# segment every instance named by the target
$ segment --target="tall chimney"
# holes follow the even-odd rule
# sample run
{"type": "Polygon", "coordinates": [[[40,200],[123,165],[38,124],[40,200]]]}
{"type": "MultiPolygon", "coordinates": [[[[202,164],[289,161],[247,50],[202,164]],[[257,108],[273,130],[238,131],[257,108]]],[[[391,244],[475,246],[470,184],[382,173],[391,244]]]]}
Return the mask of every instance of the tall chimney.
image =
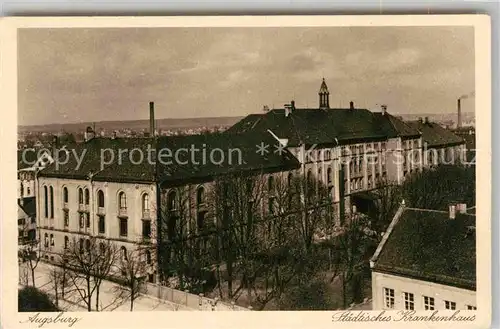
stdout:
{"type": "Polygon", "coordinates": [[[462,123],[461,112],[461,100],[462,99],[458,98],[457,103],[457,113],[458,111],[457,116],[458,116],[457,119],[457,128],[460,128],[462,123]]]}
{"type": "Polygon", "coordinates": [[[150,130],[150,136],[153,137],[155,133],[155,128],[154,111],[154,102],[149,102],[150,112],[150,127],[149,132],[150,130]]]}
{"type": "Polygon", "coordinates": [[[350,101],[350,108],[351,110],[354,109],[354,102],[352,101],[350,101]]]}

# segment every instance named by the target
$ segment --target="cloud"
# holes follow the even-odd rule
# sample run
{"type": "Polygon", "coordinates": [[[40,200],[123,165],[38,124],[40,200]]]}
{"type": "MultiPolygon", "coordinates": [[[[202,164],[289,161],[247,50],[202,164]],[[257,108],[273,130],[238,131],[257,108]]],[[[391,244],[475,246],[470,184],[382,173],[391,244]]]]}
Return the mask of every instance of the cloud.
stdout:
{"type": "Polygon", "coordinates": [[[443,111],[441,107],[433,104],[454,104],[455,95],[466,94],[474,90],[474,36],[472,28],[450,27],[340,27],[336,28],[162,28],[120,29],[25,29],[19,32],[19,123],[24,124],[42,124],[60,120],[64,122],[147,118],[147,102],[155,100],[158,110],[157,117],[181,117],[231,115],[237,116],[260,111],[263,104],[280,106],[294,98],[298,106],[315,106],[321,78],[325,77],[330,88],[332,104],[346,104],[352,99],[358,104],[373,104],[385,102],[404,112],[428,111],[419,105],[424,104],[432,110],[443,111]],[[430,95],[434,98],[432,102],[426,100],[430,95]]]}

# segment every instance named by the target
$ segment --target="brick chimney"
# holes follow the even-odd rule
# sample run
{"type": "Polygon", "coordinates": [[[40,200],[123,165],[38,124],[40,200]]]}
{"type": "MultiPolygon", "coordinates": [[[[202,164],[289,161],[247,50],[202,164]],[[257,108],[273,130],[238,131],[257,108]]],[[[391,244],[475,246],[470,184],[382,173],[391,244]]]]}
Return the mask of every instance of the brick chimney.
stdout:
{"type": "Polygon", "coordinates": [[[382,115],[385,115],[387,111],[387,105],[381,105],[382,115]]]}
{"type": "Polygon", "coordinates": [[[151,137],[155,136],[155,127],[154,110],[154,102],[149,102],[150,114],[150,123],[149,132],[151,137]]]}

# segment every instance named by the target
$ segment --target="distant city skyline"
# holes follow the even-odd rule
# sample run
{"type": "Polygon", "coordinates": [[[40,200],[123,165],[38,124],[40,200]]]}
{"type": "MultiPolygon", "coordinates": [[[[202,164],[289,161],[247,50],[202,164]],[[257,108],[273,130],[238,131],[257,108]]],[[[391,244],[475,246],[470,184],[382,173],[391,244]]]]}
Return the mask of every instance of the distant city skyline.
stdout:
{"type": "MultiPolygon", "coordinates": [[[[19,31],[18,89],[19,93],[18,125],[40,125],[44,124],[148,119],[148,101],[155,101],[156,118],[188,118],[228,116],[232,117],[261,112],[264,105],[278,108],[294,99],[297,107],[318,107],[317,93],[323,76],[329,86],[331,107],[348,107],[351,100],[358,107],[372,109],[386,103],[390,113],[420,114],[431,113],[441,114],[456,112],[456,98],[474,92],[474,31],[472,27],[325,27],[321,28],[166,28],[130,29],[27,29],[19,31]]],[[[473,98],[462,102],[462,112],[474,112],[473,98]]]]}

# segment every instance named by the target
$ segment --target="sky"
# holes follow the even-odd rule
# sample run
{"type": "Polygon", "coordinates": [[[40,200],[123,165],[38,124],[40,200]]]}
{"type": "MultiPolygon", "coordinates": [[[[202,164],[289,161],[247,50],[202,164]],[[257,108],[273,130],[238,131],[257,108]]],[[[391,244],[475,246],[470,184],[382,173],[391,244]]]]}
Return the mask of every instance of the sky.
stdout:
{"type": "MultiPolygon", "coordinates": [[[[143,28],[89,29],[77,28],[20,30],[18,36],[18,124],[23,125],[121,120],[149,119],[149,101],[155,101],[156,118],[174,118],[238,116],[261,112],[264,105],[274,108],[281,108],[294,99],[297,108],[318,107],[318,91],[323,77],[329,86],[331,107],[348,107],[351,100],[359,108],[378,109],[380,104],[387,104],[389,113],[451,113],[456,111],[457,97],[474,92],[474,32],[472,27],[288,27],[284,28],[143,28]]],[[[474,111],[473,100],[462,100],[463,112],[474,111]]]]}

